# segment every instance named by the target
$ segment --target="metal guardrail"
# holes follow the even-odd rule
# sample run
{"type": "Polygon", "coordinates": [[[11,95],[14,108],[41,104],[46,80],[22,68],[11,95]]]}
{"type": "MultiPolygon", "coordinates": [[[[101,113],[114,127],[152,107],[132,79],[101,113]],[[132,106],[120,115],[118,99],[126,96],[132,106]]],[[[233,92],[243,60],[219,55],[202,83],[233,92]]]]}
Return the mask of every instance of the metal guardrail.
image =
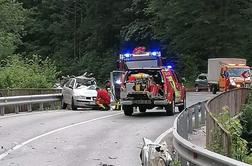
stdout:
{"type": "Polygon", "coordinates": [[[223,151],[226,156],[231,156],[231,142],[232,140],[231,135],[222,125],[218,123],[218,120],[214,117],[217,115],[223,112],[223,107],[228,106],[229,113],[231,117],[233,117],[239,114],[242,106],[245,103],[248,96],[251,90],[252,89],[244,88],[238,88],[240,89],[236,89],[228,91],[217,96],[208,101],[206,105],[207,105],[206,124],[206,141],[207,149],[211,149],[211,145],[213,145],[215,140],[214,141],[215,134],[214,134],[217,128],[219,132],[220,130],[221,138],[222,138],[221,143],[223,151]]]}
{"type": "Polygon", "coordinates": [[[34,95],[18,96],[4,97],[0,97],[0,115],[4,115],[5,113],[5,108],[8,106],[14,106],[15,108],[15,113],[19,113],[20,109],[20,106],[27,105],[28,111],[32,111],[32,104],[39,104],[39,110],[43,110],[44,103],[51,103],[49,104],[53,107],[55,106],[55,102],[61,101],[62,95],[63,94],[46,94],[42,95],[34,95]]]}
{"type": "Polygon", "coordinates": [[[203,148],[191,143],[192,142],[188,141],[188,136],[193,130],[198,128],[206,123],[205,119],[206,111],[210,109],[209,108],[207,108],[206,100],[205,102],[201,102],[194,105],[188,108],[181,112],[179,116],[175,119],[174,125],[173,136],[173,143],[174,149],[175,149],[182,166],[194,165],[205,166],[250,166],[250,165],[222,155],[213,152],[203,148]]]}

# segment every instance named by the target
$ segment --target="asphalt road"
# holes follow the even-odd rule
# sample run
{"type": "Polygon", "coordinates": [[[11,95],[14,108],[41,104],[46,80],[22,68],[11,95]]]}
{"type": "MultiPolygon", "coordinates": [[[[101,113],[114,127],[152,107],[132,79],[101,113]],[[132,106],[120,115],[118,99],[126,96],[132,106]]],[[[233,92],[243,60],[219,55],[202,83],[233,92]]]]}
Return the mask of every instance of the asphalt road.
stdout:
{"type": "MultiPolygon", "coordinates": [[[[175,118],[178,114],[174,116],[165,116],[165,110],[149,110],[145,113],[134,113],[132,117],[125,117],[121,111],[106,111],[86,110],[70,111],[58,110],[54,111],[37,112],[21,114],[16,116],[8,115],[4,117],[0,117],[0,166],[90,166],[140,166],[141,162],[139,156],[142,145],[142,138],[145,137],[154,141],[158,136],[168,129],[172,127],[175,118]]],[[[214,96],[207,92],[201,92],[199,93],[187,93],[187,106],[214,96]]]]}

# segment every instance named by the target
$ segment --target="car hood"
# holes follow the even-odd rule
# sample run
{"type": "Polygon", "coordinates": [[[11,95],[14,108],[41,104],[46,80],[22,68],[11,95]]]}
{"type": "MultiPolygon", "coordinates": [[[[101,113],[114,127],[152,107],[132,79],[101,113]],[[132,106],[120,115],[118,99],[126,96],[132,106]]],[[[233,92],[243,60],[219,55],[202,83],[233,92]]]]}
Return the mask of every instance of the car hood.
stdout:
{"type": "Polygon", "coordinates": [[[247,81],[245,82],[250,81],[251,81],[251,78],[250,77],[243,79],[245,78],[239,77],[230,77],[230,80],[232,80],[236,82],[242,82],[247,81]]]}
{"type": "Polygon", "coordinates": [[[92,97],[96,97],[97,95],[97,91],[95,90],[91,90],[86,87],[84,88],[82,88],[74,89],[73,94],[74,92],[74,96],[83,96],[92,97]]]}

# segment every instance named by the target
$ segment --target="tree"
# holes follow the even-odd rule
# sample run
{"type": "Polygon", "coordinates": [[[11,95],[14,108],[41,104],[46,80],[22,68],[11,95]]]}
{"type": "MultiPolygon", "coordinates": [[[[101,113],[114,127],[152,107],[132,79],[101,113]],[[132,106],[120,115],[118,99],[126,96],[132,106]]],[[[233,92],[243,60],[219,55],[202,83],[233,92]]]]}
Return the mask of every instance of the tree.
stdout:
{"type": "Polygon", "coordinates": [[[136,45],[142,45],[146,46],[150,44],[150,41],[154,40],[154,35],[153,31],[152,26],[150,23],[150,19],[152,18],[152,14],[151,13],[147,13],[146,10],[148,6],[149,0],[133,0],[131,5],[127,8],[124,11],[128,19],[125,23],[127,23],[122,27],[121,31],[122,41],[128,41],[133,43],[136,45]]]}
{"type": "Polygon", "coordinates": [[[252,12],[251,8],[252,2],[248,1],[234,0],[231,2],[227,0],[212,0],[208,1],[192,0],[187,1],[181,0],[151,0],[149,8],[155,15],[155,25],[154,23],[155,35],[166,44],[171,46],[178,54],[179,60],[182,66],[184,62],[182,61],[183,57],[180,56],[189,56],[195,55],[200,65],[198,66],[199,70],[205,70],[207,65],[206,64],[207,58],[220,57],[239,57],[248,58],[250,46],[248,46],[251,42],[251,20],[251,16],[252,12]]]}
{"type": "Polygon", "coordinates": [[[0,87],[1,89],[6,88],[51,88],[54,84],[55,83],[57,74],[59,74],[56,70],[56,68],[54,64],[51,60],[47,59],[43,60],[38,56],[33,54],[32,58],[28,59],[15,55],[1,60],[5,62],[5,63],[0,65],[0,87]]]}
{"type": "MultiPolygon", "coordinates": [[[[120,31],[124,21],[122,15],[123,15],[122,11],[130,2],[121,0],[116,2],[112,0],[104,2],[105,1],[91,0],[65,0],[64,2],[56,0],[43,0],[30,9],[34,12],[27,23],[26,30],[29,32],[23,40],[24,42],[24,46],[22,51],[28,54],[33,54],[35,53],[45,57],[49,56],[57,62],[58,69],[62,71],[62,74],[82,74],[83,71],[93,72],[100,79],[107,79],[109,76],[109,72],[115,68],[120,48],[120,31]],[[107,69],[106,71],[98,70],[93,70],[96,68],[100,68],[101,66],[107,69]]],[[[25,5],[28,6],[29,3],[25,5]]]]}
{"type": "Polygon", "coordinates": [[[24,23],[26,17],[27,11],[23,8],[21,3],[17,3],[16,1],[8,0],[0,0],[0,51],[0,58],[4,58],[5,57],[12,54],[15,50],[17,46],[21,43],[21,38],[23,33],[24,23]]]}

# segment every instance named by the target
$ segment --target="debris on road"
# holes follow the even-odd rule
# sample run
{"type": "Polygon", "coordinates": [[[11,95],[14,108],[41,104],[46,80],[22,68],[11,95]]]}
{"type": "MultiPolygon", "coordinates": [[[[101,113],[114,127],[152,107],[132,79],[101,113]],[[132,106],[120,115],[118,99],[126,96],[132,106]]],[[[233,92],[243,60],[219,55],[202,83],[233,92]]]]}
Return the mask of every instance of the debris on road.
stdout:
{"type": "Polygon", "coordinates": [[[108,158],[111,159],[117,159],[117,157],[113,157],[109,156],[108,158]]]}

